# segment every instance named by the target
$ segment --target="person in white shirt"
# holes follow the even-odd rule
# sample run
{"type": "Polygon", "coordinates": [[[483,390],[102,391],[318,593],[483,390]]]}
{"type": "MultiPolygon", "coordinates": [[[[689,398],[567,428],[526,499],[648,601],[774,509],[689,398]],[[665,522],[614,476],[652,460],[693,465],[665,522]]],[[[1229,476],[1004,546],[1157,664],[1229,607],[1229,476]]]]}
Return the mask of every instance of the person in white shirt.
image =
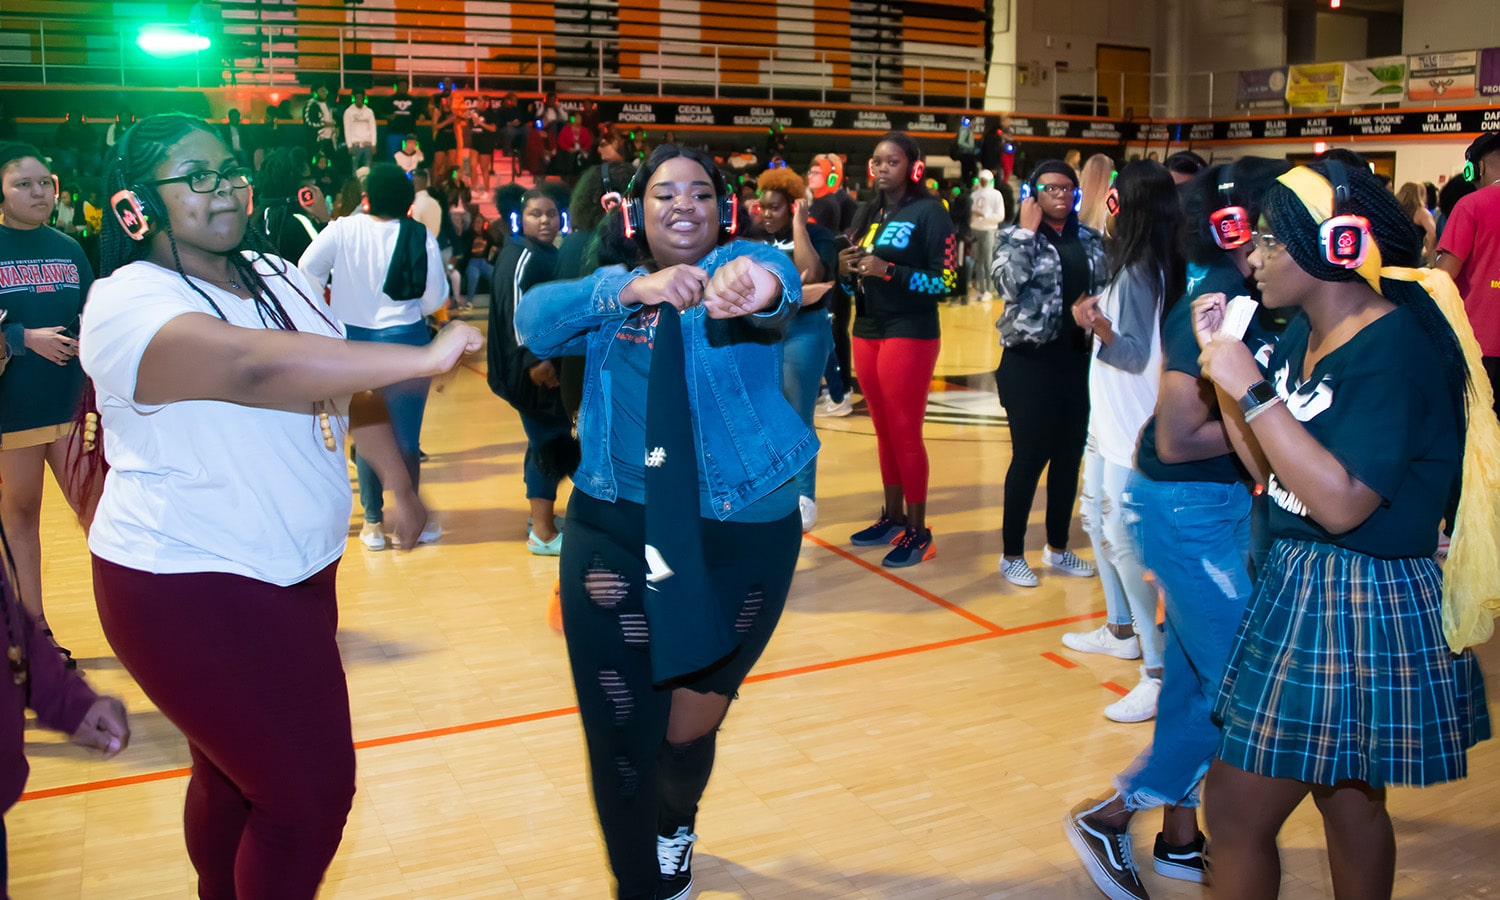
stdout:
{"type": "MultiPolygon", "coordinates": [[[[1185,266],[1177,246],[1183,217],[1174,184],[1166,168],[1150,160],[1127,164],[1117,181],[1114,219],[1108,249],[1112,278],[1100,296],[1084,297],[1073,304],[1073,318],[1093,339],[1089,384],[1090,413],[1084,465],[1081,516],[1092,543],[1111,624],[1131,622],[1138,638],[1142,663],[1140,683],[1121,700],[1105,708],[1105,716],[1117,722],[1143,722],[1155,717],[1163,667],[1164,637],[1156,622],[1157,595],[1147,582],[1139,551],[1128,535],[1125,491],[1141,430],[1154,411],[1159,388],[1161,353],[1160,322],[1166,299],[1179,297],[1185,288],[1185,266]]],[[[1094,652],[1080,643],[1092,633],[1064,634],[1063,643],[1073,649],[1094,652]]]]}
{"type": "Polygon", "coordinates": [[[370,165],[377,136],[377,121],[373,109],[368,105],[365,90],[357,87],[353,93],[353,101],[343,114],[344,135],[351,159],[352,168],[356,170],[370,165]]]}
{"type": "Polygon", "coordinates": [[[400,147],[393,155],[395,163],[410,175],[420,167],[425,158],[416,135],[410,134],[405,136],[400,147]]]}
{"type": "Polygon", "coordinates": [[[994,285],[991,271],[996,231],[1005,219],[1005,208],[1003,196],[994,186],[994,173],[987,169],[979,171],[978,186],[972,193],[970,226],[974,236],[974,287],[978,292],[980,302],[988,302],[993,299],[994,285]]]}
{"type": "MultiPolygon", "coordinates": [[[[436,240],[431,233],[408,216],[414,200],[414,185],[396,165],[383,162],[370,168],[365,193],[367,215],[346,216],[334,221],[316,236],[297,264],[313,285],[322,286],[332,277],[332,311],[351,340],[424,346],[430,341],[425,317],[440,308],[449,297],[449,284],[436,240]]],[[[418,441],[430,382],[424,377],[404,380],[381,389],[399,450],[413,486],[420,485],[418,441]]],[[[384,550],[382,480],[358,447],[355,459],[365,522],[360,539],[368,550],[384,550]]],[[[421,532],[419,543],[436,541],[442,530],[433,524],[421,532]]]]}
{"type": "Polygon", "coordinates": [[[183,821],[201,896],[312,900],[339,843],[355,789],[355,760],[347,686],[338,651],[336,573],[346,542],[350,500],[341,440],[349,430],[391,480],[398,533],[412,546],[427,519],[369,391],[394,381],[440,375],[484,342],[476,330],[458,322],[424,348],[346,341],[313,288],[289,262],[260,250],[248,227],[249,180],[213,127],[187,115],[147,117],[123,135],[106,180],[113,211],[102,231],[100,276],[81,317],[80,360],[92,380],[103,454],[110,465],[89,539],[95,599],[106,638],[125,669],[167,719],[184,734],[192,761],[183,821]]]}

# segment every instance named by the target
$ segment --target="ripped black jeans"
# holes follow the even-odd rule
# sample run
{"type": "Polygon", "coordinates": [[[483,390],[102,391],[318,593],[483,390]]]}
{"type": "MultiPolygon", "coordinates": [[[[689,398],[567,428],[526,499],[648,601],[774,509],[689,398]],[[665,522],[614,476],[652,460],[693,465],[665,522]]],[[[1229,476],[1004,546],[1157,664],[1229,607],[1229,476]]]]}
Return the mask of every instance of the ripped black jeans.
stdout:
{"type": "Polygon", "coordinates": [[[784,608],[802,542],[799,514],[768,523],[703,521],[705,553],[718,604],[742,640],[737,652],[706,670],[668,686],[653,686],[650,661],[650,637],[642,602],[645,580],[644,507],[630,502],[602,502],[575,489],[570,500],[560,570],[562,613],[573,678],[589,753],[593,797],[621,900],[652,900],[660,877],[656,853],[657,834],[670,835],[680,826],[691,828],[712,766],[714,733],[680,747],[666,742],[673,687],[733,697],[767,645],[784,608]]]}

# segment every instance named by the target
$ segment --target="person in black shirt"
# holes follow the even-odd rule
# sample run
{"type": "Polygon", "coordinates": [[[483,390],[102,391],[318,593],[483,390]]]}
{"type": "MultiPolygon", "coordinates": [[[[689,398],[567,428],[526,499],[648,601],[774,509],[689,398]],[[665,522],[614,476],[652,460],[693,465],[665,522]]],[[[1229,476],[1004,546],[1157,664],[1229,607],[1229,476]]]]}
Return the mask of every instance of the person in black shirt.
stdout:
{"type": "Polygon", "coordinates": [[[1395,875],[1395,838],[1385,799],[1388,785],[1431,785],[1466,777],[1468,748],[1491,735],[1480,665],[1468,647],[1492,634],[1494,612],[1480,599],[1498,595],[1493,538],[1496,515],[1496,485],[1487,477],[1500,436],[1474,338],[1451,278],[1417,267],[1421,249],[1395,198],[1367,171],[1330,160],[1288,171],[1267,193],[1250,263],[1268,308],[1300,309],[1263,367],[1242,342],[1220,335],[1226,298],[1213,294],[1194,301],[1194,328],[1235,452],[1271,496],[1272,549],[1239,629],[1215,709],[1224,734],[1205,786],[1216,888],[1232,897],[1274,897],[1282,879],[1275,838],[1289,814],[1311,793],[1323,818],[1334,890],[1339,897],[1389,898],[1395,875]],[[1467,480],[1446,573],[1433,560],[1449,490],[1462,467],[1467,480]]]}
{"type": "Polygon", "coordinates": [[[416,132],[416,127],[418,108],[416,99],[409,93],[404,79],[396,79],[393,85],[393,93],[387,102],[385,152],[388,159],[398,152],[407,136],[416,132]]]}
{"type": "Polygon", "coordinates": [[[1053,159],[1037,166],[1027,183],[1017,225],[998,231],[991,273],[1005,307],[997,324],[1004,350],[995,376],[1000,400],[1006,411],[1012,442],[1012,453],[1004,488],[1003,551],[999,571],[1008,582],[1025,588],[1040,584],[1024,557],[1025,536],[1035,493],[1043,468],[1048,471],[1045,563],[1063,574],[1092,577],[1094,568],[1067,549],[1087,433],[1089,412],[1088,379],[1090,338],[1066,311],[1082,296],[1099,294],[1109,279],[1101,235],[1078,222],[1079,183],[1073,168],[1053,159]]]}
{"type": "MultiPolygon", "coordinates": [[[[1197,812],[1202,774],[1218,749],[1221,731],[1211,715],[1235,633],[1251,592],[1251,494],[1248,474],[1235,458],[1209,381],[1201,376],[1198,343],[1192,329],[1192,298],[1209,293],[1259,296],[1246,285],[1253,246],[1249,226],[1258,219],[1263,192],[1290,166],[1280,161],[1250,158],[1208,170],[1184,189],[1189,282],[1186,291],[1162,312],[1162,369],[1154,414],[1142,428],[1133,471],[1119,504],[1129,526],[1128,538],[1163,592],[1165,606],[1165,646],[1153,740],[1116,779],[1118,791],[1104,801],[1087,801],[1070,813],[1069,827],[1074,846],[1084,852],[1085,867],[1103,891],[1144,891],[1133,858],[1094,853],[1124,836],[1135,813],[1161,806],[1163,826],[1153,846],[1154,871],[1168,877],[1201,882],[1205,877],[1205,840],[1198,830],[1197,812]]],[[[1129,658],[1141,653],[1129,623],[1063,638],[1072,649],[1129,658]]],[[[1267,359],[1276,335],[1254,322],[1244,338],[1256,356],[1267,359]]]]}
{"type": "Polygon", "coordinates": [[[884,506],[876,522],[850,536],[856,546],[894,545],[881,564],[892,568],[914,565],[935,556],[932,534],[926,523],[928,460],[922,433],[928,391],[941,343],[936,303],[957,287],[956,248],[948,211],[924,188],[925,156],[916,141],[904,133],[890,132],[876,146],[868,167],[880,194],[858,211],[853,228],[856,244],[838,254],[839,273],[854,294],[858,313],[854,326],[854,362],[877,437],[884,506]]]}

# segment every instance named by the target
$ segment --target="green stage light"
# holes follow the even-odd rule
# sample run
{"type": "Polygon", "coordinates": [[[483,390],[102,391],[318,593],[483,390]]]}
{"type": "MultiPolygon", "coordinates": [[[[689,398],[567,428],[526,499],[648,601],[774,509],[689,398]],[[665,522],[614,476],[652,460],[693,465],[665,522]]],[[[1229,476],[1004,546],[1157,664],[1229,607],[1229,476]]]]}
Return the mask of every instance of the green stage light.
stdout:
{"type": "Polygon", "coordinates": [[[150,26],[142,29],[137,38],[137,46],[143,51],[151,55],[161,57],[177,56],[195,53],[208,49],[210,42],[209,38],[169,27],[150,26]]]}

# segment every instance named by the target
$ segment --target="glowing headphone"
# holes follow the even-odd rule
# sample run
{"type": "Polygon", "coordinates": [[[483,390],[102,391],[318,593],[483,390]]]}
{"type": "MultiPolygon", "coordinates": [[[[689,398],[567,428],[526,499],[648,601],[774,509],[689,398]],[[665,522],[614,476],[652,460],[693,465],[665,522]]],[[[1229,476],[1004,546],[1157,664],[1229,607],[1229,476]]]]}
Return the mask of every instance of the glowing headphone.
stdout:
{"type": "MultiPolygon", "coordinates": [[[[720,236],[737,234],[738,230],[738,197],[731,189],[724,175],[717,167],[711,164],[706,167],[716,192],[720,236]]],[[[624,236],[633,241],[644,226],[644,198],[637,195],[637,182],[641,181],[640,194],[644,195],[645,187],[642,175],[645,166],[636,169],[626,189],[626,197],[622,202],[624,214],[624,236]]],[[[691,156],[686,158],[699,162],[691,156]]]]}
{"type": "MultiPolygon", "coordinates": [[[[115,218],[128,238],[135,241],[143,241],[149,236],[156,221],[165,219],[167,214],[161,203],[159,195],[151,186],[133,185],[123,187],[111,194],[110,207],[115,218]]],[[[115,164],[119,174],[119,180],[122,184],[130,155],[130,148],[134,125],[117,141],[115,164]]]]}
{"type": "MultiPolygon", "coordinates": [[[[918,148],[918,157],[909,164],[908,177],[911,183],[916,184],[921,183],[925,170],[925,160],[921,154],[920,148],[918,148]]],[[[875,176],[875,160],[870,158],[867,165],[868,174],[872,180],[875,176]]]]}
{"type": "Polygon", "coordinates": [[[1500,148],[1500,134],[1483,135],[1474,141],[1465,152],[1466,161],[1463,171],[1463,176],[1465,180],[1472,183],[1477,181],[1478,177],[1476,162],[1491,152],[1500,148]]]}
{"type": "Polygon", "coordinates": [[[1325,260],[1331,264],[1349,269],[1357,269],[1364,263],[1372,241],[1371,226],[1368,220],[1361,216],[1339,212],[1340,208],[1350,198],[1346,171],[1342,163],[1331,159],[1325,161],[1329,181],[1333,188],[1333,207],[1332,216],[1320,225],[1319,236],[1325,260]]]}
{"type": "Polygon", "coordinates": [[[1233,203],[1232,192],[1236,185],[1234,174],[1236,164],[1232,163],[1220,171],[1222,180],[1217,186],[1225,206],[1208,214],[1212,235],[1217,246],[1226,251],[1236,249],[1250,242],[1254,225],[1247,210],[1242,206],[1233,203]]]}

